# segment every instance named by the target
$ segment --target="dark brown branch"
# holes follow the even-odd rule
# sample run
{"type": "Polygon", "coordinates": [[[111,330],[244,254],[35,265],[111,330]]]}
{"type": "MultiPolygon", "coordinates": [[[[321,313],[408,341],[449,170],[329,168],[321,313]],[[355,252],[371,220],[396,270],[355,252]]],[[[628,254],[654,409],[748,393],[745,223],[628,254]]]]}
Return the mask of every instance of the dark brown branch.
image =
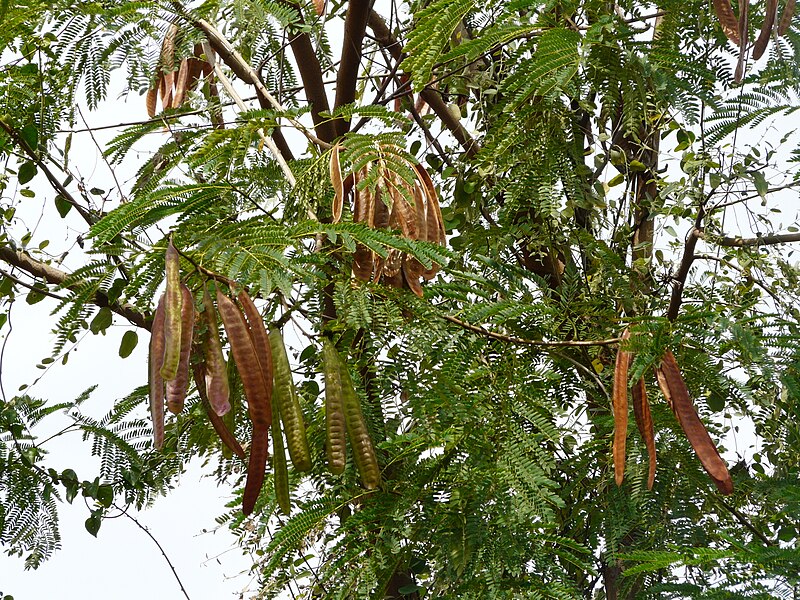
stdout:
{"type": "Polygon", "coordinates": [[[536,346],[541,347],[580,347],[613,345],[622,341],[619,337],[597,340],[572,340],[552,341],[534,340],[516,337],[501,333],[488,330],[480,326],[470,324],[450,315],[441,315],[442,318],[463,328],[496,340],[522,345],[536,346]]]}
{"type": "MultiPolygon", "coordinates": [[[[345,21],[343,45],[336,87],[336,95],[334,105],[337,108],[355,101],[357,79],[362,56],[363,42],[370,10],[370,0],[350,0],[345,21]]],[[[350,121],[339,118],[334,123],[336,136],[344,135],[348,130],[350,121]]]]}
{"type": "MultiPolygon", "coordinates": [[[[467,157],[472,157],[480,150],[480,146],[463,126],[458,118],[450,111],[439,92],[431,88],[426,87],[420,94],[422,98],[429,106],[464,149],[467,157]]],[[[399,62],[403,60],[404,56],[401,45],[389,29],[384,19],[372,9],[369,14],[368,25],[379,44],[390,52],[393,58],[399,62]]]]}
{"type": "MultiPolygon", "coordinates": [[[[69,274],[45,263],[35,259],[23,251],[14,250],[6,246],[0,246],[0,260],[5,262],[35,277],[39,278],[52,285],[62,285],[68,280],[69,274]]],[[[108,295],[101,291],[97,291],[93,300],[96,305],[102,307],[107,307],[133,324],[144,329],[151,330],[151,320],[148,316],[140,312],[130,304],[121,304],[110,301],[108,295]]],[[[67,289],[80,288],[79,284],[65,286],[67,289]]]]}
{"type": "Polygon", "coordinates": [[[745,238],[724,236],[720,238],[711,237],[711,240],[701,231],[699,237],[711,243],[726,247],[736,247],[740,248],[745,247],[762,246],[775,245],[800,241],[800,233],[782,234],[772,234],[760,236],[753,238],[745,238]]]}
{"type": "Polygon", "coordinates": [[[670,302],[667,313],[667,317],[670,321],[674,321],[677,317],[682,301],[682,296],[688,274],[694,261],[696,244],[700,236],[701,232],[696,226],[689,233],[688,238],[685,244],[684,251],[679,268],[676,274],[673,278],[670,302]]]}
{"type": "Polygon", "coordinates": [[[766,546],[771,547],[776,545],[770,540],[761,532],[741,513],[734,507],[730,505],[718,495],[714,496],[724,508],[731,514],[744,526],[763,542],[766,546]]]}

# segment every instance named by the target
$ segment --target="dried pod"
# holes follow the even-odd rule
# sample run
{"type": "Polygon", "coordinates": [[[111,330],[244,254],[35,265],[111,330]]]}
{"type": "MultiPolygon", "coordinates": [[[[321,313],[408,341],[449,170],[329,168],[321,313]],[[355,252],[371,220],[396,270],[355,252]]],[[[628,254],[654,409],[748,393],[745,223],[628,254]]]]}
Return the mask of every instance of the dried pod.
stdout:
{"type": "Polygon", "coordinates": [[[275,488],[275,492],[278,505],[283,513],[288,516],[291,510],[291,502],[289,490],[288,470],[287,465],[281,424],[280,411],[276,404],[271,427],[272,431],[273,449],[273,476],[275,488]]]}
{"type": "Polygon", "coordinates": [[[735,83],[739,84],[743,80],[747,46],[749,39],[748,29],[749,27],[748,15],[749,7],[749,0],[739,0],[739,14],[738,29],[740,41],[739,44],[739,56],[734,76],[735,83]]]}
{"type": "Polygon", "coordinates": [[[165,260],[166,283],[165,300],[165,325],[164,334],[165,340],[164,359],[161,368],[161,376],[166,382],[175,379],[180,361],[181,347],[182,313],[183,296],[180,284],[180,266],[178,252],[170,240],[166,251],[165,260]]]}
{"type": "Polygon", "coordinates": [[[179,365],[175,379],[167,382],[167,408],[176,415],[182,411],[189,384],[189,366],[195,317],[194,302],[191,292],[185,284],[181,283],[182,302],[181,315],[181,347],[179,365]]]}
{"type": "Polygon", "coordinates": [[[636,384],[632,387],[632,399],[636,423],[639,431],[645,443],[649,459],[648,489],[652,489],[656,471],[656,450],[654,436],[654,429],[644,378],[640,378],[636,384]]]}
{"type": "Polygon", "coordinates": [[[146,106],[147,112],[149,117],[154,117],[156,113],[156,109],[158,94],[158,89],[159,85],[156,85],[156,87],[149,89],[146,95],[146,106]]]}
{"type": "MultiPolygon", "coordinates": [[[[628,416],[628,369],[631,358],[631,353],[622,349],[621,343],[617,353],[614,373],[613,402],[614,430],[613,457],[616,485],[621,485],[624,478],[626,455],[626,447],[628,416]]],[[[629,337],[627,330],[623,336],[623,341],[629,337]]]]}
{"type": "Polygon", "coordinates": [[[720,491],[726,495],[733,492],[733,484],[727,468],[705,427],[698,416],[689,396],[688,389],[683,379],[672,351],[666,350],[661,365],[656,369],[656,373],[659,385],[663,393],[702,464],[720,491]]]}
{"type": "Polygon", "coordinates": [[[154,447],[159,450],[163,447],[164,439],[164,382],[160,372],[164,354],[165,296],[162,294],[154,314],[149,351],[149,399],[154,438],[154,447]]]}
{"type": "Polygon", "coordinates": [[[232,354],[242,381],[246,398],[248,402],[248,410],[255,429],[257,427],[267,431],[272,421],[270,397],[272,382],[267,380],[259,357],[254,345],[244,316],[234,301],[217,289],[217,304],[220,316],[226,331],[232,354]]]}
{"type": "Polygon", "coordinates": [[[740,44],[739,29],[739,24],[734,14],[729,0],[713,0],[713,7],[718,19],[727,38],[732,42],[738,46],[740,44]]]}
{"type": "Polygon", "coordinates": [[[204,286],[203,301],[204,308],[203,315],[207,331],[204,341],[204,352],[206,363],[205,385],[210,403],[216,414],[222,416],[229,412],[231,408],[230,401],[230,390],[226,364],[223,354],[213,302],[206,286],[204,286]]]}
{"type": "Polygon", "coordinates": [[[272,422],[273,371],[273,355],[270,345],[270,341],[261,315],[250,297],[244,289],[236,296],[243,309],[249,333],[261,368],[261,372],[266,388],[267,407],[263,411],[269,414],[269,421],[272,422]]]}
{"type": "Polygon", "coordinates": [[[346,428],[344,410],[342,384],[338,354],[332,342],[327,339],[323,339],[322,354],[323,372],[325,384],[326,447],[329,472],[337,475],[343,473],[346,463],[346,428]]]}
{"type": "Polygon", "coordinates": [[[209,400],[205,384],[206,376],[205,367],[203,363],[195,363],[192,367],[194,379],[200,399],[213,427],[220,439],[226,447],[242,459],[245,459],[245,453],[238,441],[221,417],[213,409],[209,400]]]}
{"type": "Polygon", "coordinates": [[[279,329],[275,328],[269,332],[269,338],[274,364],[274,388],[273,403],[277,408],[281,418],[292,463],[297,471],[308,471],[311,467],[311,456],[307,439],[305,423],[294,383],[284,343],[279,329]]]}
{"type": "Polygon", "coordinates": [[[787,0],[785,5],[778,25],[777,32],[779,36],[785,35],[791,24],[796,8],[796,0],[787,0]]]}
{"type": "Polygon", "coordinates": [[[766,3],[765,15],[759,35],[753,46],[753,51],[752,55],[754,60],[760,59],[767,47],[774,27],[777,13],[778,4],[778,0],[767,0],[766,3]]]}
{"type": "Polygon", "coordinates": [[[252,435],[252,440],[250,448],[250,455],[243,498],[242,510],[244,515],[248,515],[252,513],[262,487],[265,474],[266,464],[269,457],[269,429],[263,429],[254,425],[252,435]]]}
{"type": "Polygon", "coordinates": [[[348,367],[345,361],[341,360],[337,354],[336,359],[339,364],[342,392],[345,423],[355,462],[363,484],[368,489],[374,489],[380,484],[381,476],[375,451],[361,407],[361,404],[352,381],[348,367]]]}
{"type": "Polygon", "coordinates": [[[340,221],[343,207],[344,197],[344,190],[343,179],[341,169],[339,152],[340,148],[338,143],[332,147],[329,167],[331,180],[335,193],[332,205],[332,222],[336,223],[340,221]]]}

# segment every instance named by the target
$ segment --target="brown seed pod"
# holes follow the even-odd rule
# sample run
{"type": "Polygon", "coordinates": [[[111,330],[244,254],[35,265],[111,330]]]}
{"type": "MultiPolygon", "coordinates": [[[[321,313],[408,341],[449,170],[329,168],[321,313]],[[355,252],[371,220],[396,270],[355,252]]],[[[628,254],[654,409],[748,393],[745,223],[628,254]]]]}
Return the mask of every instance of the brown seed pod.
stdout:
{"type": "Polygon", "coordinates": [[[739,46],[739,56],[735,72],[734,79],[735,83],[739,84],[743,80],[747,46],[749,39],[749,35],[748,31],[749,25],[748,17],[749,7],[749,0],[739,0],[739,14],[738,29],[740,41],[739,46]]]}
{"type": "Polygon", "coordinates": [[[648,489],[652,489],[656,471],[656,452],[653,423],[649,403],[647,397],[646,387],[644,378],[640,378],[636,384],[632,387],[632,398],[635,418],[638,429],[645,443],[649,459],[648,489]]]}
{"type": "Polygon", "coordinates": [[[213,302],[206,286],[204,286],[203,301],[204,310],[203,316],[207,330],[207,334],[204,339],[204,352],[206,363],[205,385],[210,403],[216,414],[222,416],[229,412],[231,408],[230,401],[230,390],[226,364],[223,354],[213,302]]]}
{"type": "Polygon", "coordinates": [[[269,342],[271,347],[274,364],[274,388],[273,403],[277,408],[284,425],[283,429],[285,433],[290,456],[295,469],[299,471],[308,471],[311,467],[311,458],[303,415],[293,380],[284,343],[279,329],[273,328],[269,334],[269,342]]]}
{"type": "Polygon", "coordinates": [[[250,297],[244,289],[237,296],[242,307],[250,335],[261,369],[261,373],[266,386],[266,408],[263,410],[269,414],[269,422],[272,422],[273,371],[273,356],[269,338],[261,315],[250,297]]]}
{"type": "Polygon", "coordinates": [[[181,344],[180,359],[176,378],[168,382],[166,392],[168,409],[175,414],[180,413],[183,409],[185,398],[188,390],[189,378],[189,362],[191,351],[194,323],[195,319],[194,300],[189,289],[185,284],[181,283],[182,302],[181,317],[181,344]]]}
{"type": "Polygon", "coordinates": [[[796,8],[796,0],[787,0],[777,28],[777,34],[781,36],[785,35],[791,24],[796,8]]]}
{"type": "Polygon", "coordinates": [[[149,399],[154,438],[154,446],[158,451],[163,447],[164,439],[164,382],[160,372],[161,365],[163,361],[164,347],[165,303],[163,293],[154,314],[149,351],[149,399]]]}
{"type": "Polygon", "coordinates": [[[702,464],[722,494],[730,494],[733,490],[733,484],[727,468],[703,423],[698,416],[689,396],[688,389],[683,379],[674,356],[670,350],[666,350],[660,367],[656,368],[656,373],[659,385],[663,393],[702,464]]]}
{"type": "Polygon", "coordinates": [[[765,12],[765,17],[758,37],[754,44],[752,56],[754,60],[760,59],[767,47],[774,27],[777,13],[778,4],[778,0],[767,0],[765,12]]]}
{"type": "Polygon", "coordinates": [[[729,0],[713,0],[713,7],[718,19],[727,38],[732,42],[738,46],[740,44],[739,29],[739,24],[734,14],[729,0]]]}
{"type": "MultiPolygon", "coordinates": [[[[622,349],[621,343],[617,353],[614,373],[613,402],[614,429],[613,458],[616,484],[620,486],[623,482],[625,469],[628,416],[628,368],[631,358],[631,353],[622,349]]],[[[627,330],[623,335],[623,340],[629,338],[627,330]]]]}
{"type": "Polygon", "coordinates": [[[183,297],[180,285],[180,266],[178,254],[170,238],[166,252],[165,259],[166,284],[165,299],[165,340],[164,361],[161,367],[161,376],[166,382],[176,378],[181,352],[182,308],[183,297]]]}
{"type": "Polygon", "coordinates": [[[252,513],[262,487],[265,474],[266,465],[269,455],[269,438],[268,433],[269,429],[264,429],[254,425],[246,481],[243,496],[242,510],[244,515],[248,515],[252,513]]]}
{"type": "Polygon", "coordinates": [[[199,397],[215,431],[225,446],[242,459],[245,460],[245,453],[238,441],[221,417],[217,415],[210,402],[208,396],[205,383],[206,377],[205,367],[203,363],[196,362],[192,366],[193,374],[199,397]]]}
{"type": "Polygon", "coordinates": [[[217,289],[217,304],[220,316],[226,331],[232,354],[241,377],[248,404],[248,410],[255,429],[268,430],[272,420],[270,403],[272,382],[265,381],[264,370],[254,345],[244,317],[242,313],[234,302],[217,289]]]}
{"type": "Polygon", "coordinates": [[[332,223],[336,223],[340,221],[344,202],[344,188],[339,153],[340,147],[337,142],[331,150],[331,155],[329,167],[331,181],[335,191],[334,199],[332,205],[332,223]]]}
{"type": "Polygon", "coordinates": [[[341,474],[344,470],[346,462],[346,428],[344,412],[342,384],[338,354],[332,342],[328,338],[323,339],[322,354],[323,372],[325,384],[326,447],[328,466],[330,472],[336,475],[341,474]]]}

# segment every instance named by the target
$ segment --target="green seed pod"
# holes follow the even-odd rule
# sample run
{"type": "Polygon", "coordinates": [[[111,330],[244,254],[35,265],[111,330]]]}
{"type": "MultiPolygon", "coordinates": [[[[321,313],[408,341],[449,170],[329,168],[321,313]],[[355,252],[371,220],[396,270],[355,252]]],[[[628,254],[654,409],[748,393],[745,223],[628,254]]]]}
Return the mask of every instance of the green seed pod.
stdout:
{"type": "Polygon", "coordinates": [[[342,384],[338,354],[332,342],[324,338],[322,348],[323,370],[325,385],[326,445],[328,467],[331,473],[340,474],[344,471],[346,460],[346,430],[343,401],[342,384]]]}
{"type": "Polygon", "coordinates": [[[275,487],[276,498],[281,511],[288,516],[291,510],[291,501],[289,491],[288,469],[286,460],[281,421],[279,415],[278,408],[275,404],[273,407],[273,419],[271,427],[272,431],[273,447],[273,475],[275,487]]]}
{"type": "Polygon", "coordinates": [[[311,458],[303,415],[293,380],[284,343],[279,329],[272,329],[269,334],[269,341],[273,361],[274,375],[274,381],[273,402],[280,414],[283,422],[290,457],[295,469],[301,472],[311,470],[311,458]]]}
{"type": "Polygon", "coordinates": [[[348,367],[345,361],[339,360],[345,422],[353,453],[355,462],[363,483],[367,489],[374,489],[380,484],[381,476],[374,447],[361,408],[361,404],[353,384],[348,367]]]}
{"type": "Polygon", "coordinates": [[[165,346],[163,363],[160,370],[162,378],[166,381],[175,380],[180,360],[181,348],[182,310],[183,296],[180,284],[180,266],[178,252],[170,240],[167,249],[165,259],[166,282],[165,301],[165,346]]]}

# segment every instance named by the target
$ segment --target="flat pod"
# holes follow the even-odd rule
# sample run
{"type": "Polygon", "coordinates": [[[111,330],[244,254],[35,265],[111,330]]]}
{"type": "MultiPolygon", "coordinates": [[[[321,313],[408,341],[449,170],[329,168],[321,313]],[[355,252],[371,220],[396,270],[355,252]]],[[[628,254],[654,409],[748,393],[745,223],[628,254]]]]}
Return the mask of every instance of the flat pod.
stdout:
{"type": "Polygon", "coordinates": [[[220,416],[216,414],[210,403],[207,393],[205,382],[205,366],[201,363],[196,363],[192,366],[193,374],[199,397],[216,433],[225,446],[240,458],[245,459],[245,453],[238,441],[231,431],[220,416]]]}
{"type": "Polygon", "coordinates": [[[246,290],[241,290],[237,297],[243,310],[251,340],[258,359],[263,380],[266,387],[266,396],[267,400],[264,412],[268,414],[270,424],[272,420],[273,384],[273,355],[268,335],[261,315],[246,290]]]}
{"type": "Polygon", "coordinates": [[[344,471],[346,460],[346,429],[344,413],[342,386],[338,354],[332,342],[327,339],[323,339],[322,354],[323,372],[325,384],[326,447],[327,458],[329,471],[336,475],[340,474],[344,471]]]}
{"type": "Polygon", "coordinates": [[[271,427],[272,431],[273,449],[273,476],[277,503],[283,513],[288,516],[291,511],[291,500],[289,490],[288,470],[285,453],[283,434],[281,427],[281,420],[279,410],[274,414],[271,427]]]}
{"type": "Polygon", "coordinates": [[[164,439],[164,382],[159,371],[163,362],[164,346],[164,326],[165,320],[164,295],[162,294],[154,314],[151,332],[151,337],[149,349],[149,366],[148,373],[150,413],[153,425],[154,443],[155,448],[159,450],[163,447],[164,439]]]}
{"type": "Polygon", "coordinates": [[[170,240],[166,251],[165,260],[166,287],[165,296],[165,327],[164,332],[165,340],[164,359],[161,368],[161,376],[166,381],[172,380],[176,377],[180,360],[181,349],[182,307],[183,296],[180,285],[180,270],[179,257],[176,249],[170,240]]]}
{"type": "Polygon", "coordinates": [[[649,458],[648,489],[652,489],[656,471],[656,450],[654,436],[654,429],[644,378],[640,378],[636,384],[632,387],[632,398],[635,418],[638,429],[645,443],[649,458]]]}
{"type": "Polygon", "coordinates": [[[167,383],[167,405],[169,410],[175,414],[180,413],[183,409],[189,383],[189,363],[191,351],[195,317],[194,302],[191,292],[185,284],[181,283],[182,302],[181,315],[181,343],[180,358],[176,378],[167,383]]]}
{"type": "Polygon", "coordinates": [[[672,351],[666,350],[661,365],[656,371],[658,382],[663,393],[703,466],[721,492],[726,495],[733,492],[733,484],[727,468],[709,434],[699,417],[690,399],[687,387],[683,379],[672,351]]]}
{"type": "Polygon", "coordinates": [[[346,362],[340,359],[337,354],[336,359],[339,364],[343,401],[344,414],[347,432],[353,452],[355,462],[363,484],[368,489],[374,489],[380,484],[381,476],[374,447],[361,409],[361,405],[350,375],[346,362]]]}
{"type": "MultiPolygon", "coordinates": [[[[614,377],[614,385],[612,397],[613,405],[614,427],[613,457],[616,485],[621,485],[624,479],[628,417],[628,368],[631,358],[631,353],[622,349],[621,343],[616,358],[614,377]]],[[[627,330],[623,336],[623,340],[628,339],[627,330]]]]}
{"type": "Polygon", "coordinates": [[[204,286],[203,301],[204,310],[203,315],[207,331],[204,341],[204,352],[206,363],[205,385],[207,390],[209,401],[216,414],[220,416],[224,415],[230,411],[230,389],[226,364],[223,354],[214,305],[206,285],[204,286]]]}
{"type": "Polygon", "coordinates": [[[311,458],[303,415],[294,383],[283,339],[279,329],[273,328],[268,335],[274,364],[274,380],[273,403],[277,410],[283,423],[283,429],[292,463],[297,471],[308,471],[311,467],[311,458]]]}

